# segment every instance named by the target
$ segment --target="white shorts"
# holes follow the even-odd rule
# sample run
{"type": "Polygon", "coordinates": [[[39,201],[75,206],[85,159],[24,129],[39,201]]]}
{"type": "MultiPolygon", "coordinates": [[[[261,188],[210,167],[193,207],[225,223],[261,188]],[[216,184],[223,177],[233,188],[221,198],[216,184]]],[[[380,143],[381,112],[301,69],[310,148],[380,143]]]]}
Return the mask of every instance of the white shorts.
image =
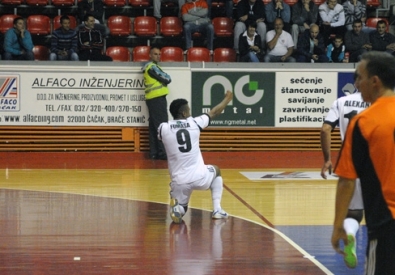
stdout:
{"type": "Polygon", "coordinates": [[[350,210],[360,210],[364,209],[363,201],[362,199],[362,195],[361,184],[360,179],[356,179],[355,189],[353,195],[353,196],[348,208],[350,210]]]}
{"type": "Polygon", "coordinates": [[[205,190],[209,189],[213,181],[217,177],[215,168],[211,165],[206,165],[207,170],[203,178],[197,181],[189,183],[183,184],[178,184],[174,182],[170,182],[170,197],[177,199],[179,204],[183,206],[187,206],[188,204],[193,190],[205,190]]]}

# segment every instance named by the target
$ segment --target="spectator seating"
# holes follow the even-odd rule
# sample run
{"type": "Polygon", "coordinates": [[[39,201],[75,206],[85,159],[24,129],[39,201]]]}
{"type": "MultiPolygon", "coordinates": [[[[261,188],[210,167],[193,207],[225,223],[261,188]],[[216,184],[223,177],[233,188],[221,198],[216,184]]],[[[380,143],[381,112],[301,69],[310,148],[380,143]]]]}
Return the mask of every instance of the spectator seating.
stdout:
{"type": "Polygon", "coordinates": [[[57,7],[64,7],[68,6],[66,7],[72,6],[76,3],[75,2],[74,0],[51,0],[52,5],[53,5],[57,7]]]}
{"type": "Polygon", "coordinates": [[[18,17],[19,17],[18,15],[10,14],[5,14],[0,17],[0,32],[3,33],[4,33],[9,30],[7,29],[13,28],[13,20],[18,17]]]}
{"type": "Polygon", "coordinates": [[[26,4],[32,6],[44,6],[49,4],[49,1],[47,0],[26,0],[26,4]]]}
{"type": "Polygon", "coordinates": [[[236,62],[236,53],[234,49],[228,48],[216,48],[213,53],[213,62],[236,62]]]}
{"type": "Polygon", "coordinates": [[[130,17],[119,15],[115,15],[108,18],[107,23],[107,27],[108,27],[110,31],[110,35],[115,36],[128,36],[132,34],[132,20],[130,17]]]}
{"type": "Polygon", "coordinates": [[[129,50],[127,47],[119,46],[115,46],[107,48],[106,53],[106,55],[112,57],[113,61],[122,62],[127,62],[131,61],[131,55],[129,50]]]}
{"type": "MultiPolygon", "coordinates": [[[[62,16],[63,15],[59,15],[55,17],[54,16],[53,23],[53,30],[57,30],[60,26],[61,28],[60,19],[62,16]]],[[[77,21],[75,17],[71,15],[68,15],[68,16],[70,20],[70,27],[71,29],[75,29],[77,26],[77,21]]]]}
{"type": "Polygon", "coordinates": [[[127,0],[104,0],[103,2],[105,6],[110,7],[123,7],[127,5],[127,0]]]}
{"type": "Polygon", "coordinates": [[[129,4],[133,7],[150,7],[151,5],[150,0],[129,0],[129,4]]]}
{"type": "Polygon", "coordinates": [[[30,15],[27,19],[26,24],[27,22],[27,30],[33,35],[49,35],[51,32],[51,26],[50,19],[48,16],[42,15],[30,15]]]}
{"type": "Polygon", "coordinates": [[[150,50],[150,46],[137,46],[133,48],[133,51],[132,56],[133,62],[145,62],[150,60],[149,54],[150,50]]]}
{"type": "Polygon", "coordinates": [[[36,45],[33,47],[34,59],[37,60],[42,61],[49,60],[49,56],[50,52],[48,48],[45,46],[40,45],[36,45]]]}
{"type": "Polygon", "coordinates": [[[134,23],[134,33],[138,36],[155,36],[157,33],[157,22],[155,17],[151,16],[139,16],[135,18],[134,23]]]}
{"type": "Polygon", "coordinates": [[[325,2],[327,1],[325,0],[311,0],[318,6],[324,3],[325,2]]]}
{"type": "Polygon", "coordinates": [[[212,23],[214,28],[214,33],[216,37],[233,37],[233,30],[234,24],[233,19],[226,17],[216,17],[212,19],[212,23]]]}
{"type": "Polygon", "coordinates": [[[20,5],[24,3],[24,0],[1,0],[1,4],[6,5],[20,5]]]}
{"type": "Polygon", "coordinates": [[[181,21],[182,20],[177,17],[170,16],[168,17],[162,17],[160,21],[160,34],[163,36],[171,36],[171,37],[175,36],[179,36],[182,34],[183,30],[183,26],[181,21]]]}
{"type": "Polygon", "coordinates": [[[380,6],[381,4],[380,0],[367,0],[366,2],[366,6],[369,8],[376,8],[380,6]]]}
{"type": "Polygon", "coordinates": [[[283,0],[284,2],[290,6],[292,6],[298,2],[298,0],[283,0]]]}
{"type": "Polygon", "coordinates": [[[183,50],[179,47],[163,47],[161,50],[161,61],[164,62],[182,62],[184,61],[184,57],[183,50]]]}
{"type": "Polygon", "coordinates": [[[210,52],[207,48],[199,47],[192,47],[188,49],[187,56],[187,61],[192,62],[210,62],[210,52]]]}
{"type": "Polygon", "coordinates": [[[371,18],[367,18],[366,22],[366,26],[369,27],[376,28],[377,24],[378,21],[383,20],[386,22],[387,26],[386,32],[387,31],[388,33],[389,29],[389,22],[387,18],[381,17],[369,17],[371,18]]]}

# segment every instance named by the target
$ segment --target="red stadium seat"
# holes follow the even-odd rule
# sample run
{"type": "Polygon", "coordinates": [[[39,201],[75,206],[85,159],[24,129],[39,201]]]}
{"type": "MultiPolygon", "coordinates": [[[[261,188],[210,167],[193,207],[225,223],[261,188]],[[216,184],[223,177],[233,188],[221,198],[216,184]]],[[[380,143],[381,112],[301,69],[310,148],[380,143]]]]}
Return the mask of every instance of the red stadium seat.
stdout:
{"type": "Polygon", "coordinates": [[[157,22],[155,17],[147,16],[139,16],[135,18],[134,23],[134,33],[138,36],[155,36],[157,33],[157,22]]]}
{"type": "Polygon", "coordinates": [[[318,6],[319,6],[325,2],[327,1],[325,0],[311,0],[318,6]]]}
{"type": "Polygon", "coordinates": [[[27,30],[33,35],[49,35],[51,31],[51,26],[50,19],[48,16],[42,15],[30,15],[27,19],[27,30]]]}
{"type": "Polygon", "coordinates": [[[127,47],[119,46],[115,46],[107,48],[106,53],[106,55],[112,57],[113,61],[126,62],[132,61],[131,60],[131,55],[129,50],[127,47]]]}
{"type": "Polygon", "coordinates": [[[59,7],[60,5],[60,7],[69,6],[73,6],[75,4],[75,0],[51,0],[51,3],[55,6],[59,7]]]}
{"type": "Polygon", "coordinates": [[[110,7],[123,7],[127,5],[127,4],[126,0],[104,0],[104,2],[103,2],[105,6],[110,7]]]}
{"type": "Polygon", "coordinates": [[[210,52],[207,48],[199,47],[191,47],[193,48],[189,48],[187,54],[187,61],[192,62],[210,62],[210,52]]]}
{"type": "Polygon", "coordinates": [[[212,1],[211,6],[213,8],[223,8],[225,6],[225,2],[221,1],[212,1]]]}
{"type": "Polygon", "coordinates": [[[110,34],[114,36],[128,36],[132,34],[132,19],[126,16],[119,15],[116,15],[109,17],[107,21],[107,25],[110,31],[110,34]]]}
{"type": "Polygon", "coordinates": [[[33,47],[33,51],[34,57],[35,60],[44,61],[49,59],[49,56],[50,52],[48,48],[44,46],[40,45],[37,45],[33,47]]]}
{"type": "Polygon", "coordinates": [[[213,57],[213,61],[216,62],[236,62],[236,53],[234,49],[228,48],[217,48],[214,50],[213,57]]]}
{"type": "MultiPolygon", "coordinates": [[[[53,30],[55,30],[61,27],[60,20],[60,18],[63,16],[61,15],[57,15],[53,20],[53,30]]],[[[70,20],[70,27],[71,29],[75,29],[77,26],[77,21],[75,17],[70,15],[68,15],[68,16],[70,20]]]]}
{"type": "Polygon", "coordinates": [[[162,17],[160,21],[160,34],[163,36],[179,36],[181,35],[183,30],[183,26],[181,21],[178,17],[174,17],[171,16],[167,17],[162,17]]]}
{"type": "Polygon", "coordinates": [[[164,62],[183,62],[184,60],[184,56],[183,51],[181,48],[177,47],[163,47],[161,50],[161,61],[164,62]]]}
{"type": "Polygon", "coordinates": [[[12,14],[5,14],[0,17],[0,31],[1,33],[5,33],[7,31],[11,28],[13,28],[13,20],[18,17],[20,17],[20,16],[12,14]]]}
{"type": "Polygon", "coordinates": [[[149,54],[150,50],[150,46],[137,46],[133,48],[133,61],[136,62],[140,62],[149,61],[150,59],[149,54]]]}
{"type": "Polygon", "coordinates": [[[44,6],[49,4],[49,1],[47,0],[26,0],[26,4],[32,6],[44,6]]]}
{"type": "Polygon", "coordinates": [[[150,0],[129,0],[129,4],[134,7],[147,7],[151,6],[150,0]]]}
{"type": "Polygon", "coordinates": [[[366,25],[367,27],[376,28],[377,24],[377,22],[381,20],[385,21],[387,26],[386,30],[388,33],[389,29],[389,22],[387,18],[381,17],[373,17],[371,18],[367,18],[366,23],[366,25]]]}
{"type": "Polygon", "coordinates": [[[213,26],[214,28],[214,32],[217,37],[232,37],[233,35],[233,26],[234,24],[233,19],[226,17],[215,17],[212,21],[213,26]]]}
{"type": "Polygon", "coordinates": [[[1,0],[0,3],[4,5],[20,5],[24,3],[24,0],[1,0]]]}
{"type": "Polygon", "coordinates": [[[292,6],[298,2],[298,0],[284,0],[284,2],[290,6],[292,6]]]}
{"type": "Polygon", "coordinates": [[[367,0],[366,2],[366,6],[369,8],[376,8],[380,6],[381,4],[380,0],[367,0]]]}

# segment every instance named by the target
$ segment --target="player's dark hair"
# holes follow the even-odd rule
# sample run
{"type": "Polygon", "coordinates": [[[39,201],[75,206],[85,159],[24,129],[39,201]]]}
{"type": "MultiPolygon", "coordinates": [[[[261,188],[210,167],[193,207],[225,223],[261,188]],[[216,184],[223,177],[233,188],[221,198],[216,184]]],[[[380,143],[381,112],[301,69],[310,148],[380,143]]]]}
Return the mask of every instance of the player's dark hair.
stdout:
{"type": "Polygon", "coordinates": [[[377,75],[385,88],[394,89],[395,85],[395,57],[388,53],[384,52],[372,51],[373,52],[368,52],[362,55],[362,60],[366,60],[366,69],[369,77],[377,75]]]}
{"type": "Polygon", "coordinates": [[[179,118],[183,111],[185,111],[187,107],[188,103],[188,101],[184,99],[176,99],[175,101],[174,99],[170,105],[170,109],[169,107],[170,112],[174,119],[175,119],[179,118]]]}

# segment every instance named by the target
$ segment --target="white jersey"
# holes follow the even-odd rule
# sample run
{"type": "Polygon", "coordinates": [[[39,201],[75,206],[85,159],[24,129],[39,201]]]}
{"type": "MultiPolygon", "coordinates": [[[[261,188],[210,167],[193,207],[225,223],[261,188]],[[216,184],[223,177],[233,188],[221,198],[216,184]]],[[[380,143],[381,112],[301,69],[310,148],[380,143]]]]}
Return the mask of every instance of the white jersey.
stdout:
{"type": "Polygon", "coordinates": [[[344,140],[344,136],[346,132],[349,121],[353,117],[365,109],[370,106],[370,103],[364,102],[360,92],[355,93],[347,96],[344,96],[335,100],[331,107],[331,108],[326,117],[324,123],[331,125],[333,130],[337,125],[340,127],[340,132],[342,140],[344,140]]]}
{"type": "Polygon", "coordinates": [[[199,144],[200,138],[200,133],[202,129],[208,127],[211,118],[206,114],[202,115],[194,118],[189,116],[187,119],[176,120],[172,120],[168,122],[161,123],[158,129],[158,138],[163,142],[167,155],[169,172],[171,177],[172,182],[179,184],[185,184],[193,182],[203,178],[207,169],[204,163],[199,144]]]}

